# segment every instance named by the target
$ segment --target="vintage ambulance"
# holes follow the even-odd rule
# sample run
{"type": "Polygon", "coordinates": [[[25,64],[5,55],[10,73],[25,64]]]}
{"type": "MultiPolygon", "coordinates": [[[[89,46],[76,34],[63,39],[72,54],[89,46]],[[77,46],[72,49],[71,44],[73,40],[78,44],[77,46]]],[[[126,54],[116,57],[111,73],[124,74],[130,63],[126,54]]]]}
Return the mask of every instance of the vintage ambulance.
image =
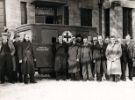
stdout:
{"type": "Polygon", "coordinates": [[[37,60],[36,66],[35,69],[36,70],[40,73],[38,74],[50,74],[52,77],[54,74],[54,59],[55,57],[53,51],[53,46],[57,41],[58,36],[60,35],[64,35],[65,40],[69,41],[71,37],[80,34],[82,36],[86,35],[87,36],[96,36],[96,28],[88,27],[71,26],[59,25],[55,25],[37,24],[31,24],[27,25],[23,25],[17,28],[16,29],[15,34],[19,34],[21,36],[25,35],[23,34],[27,34],[31,35],[32,38],[31,39],[33,44],[35,56],[37,60]]]}

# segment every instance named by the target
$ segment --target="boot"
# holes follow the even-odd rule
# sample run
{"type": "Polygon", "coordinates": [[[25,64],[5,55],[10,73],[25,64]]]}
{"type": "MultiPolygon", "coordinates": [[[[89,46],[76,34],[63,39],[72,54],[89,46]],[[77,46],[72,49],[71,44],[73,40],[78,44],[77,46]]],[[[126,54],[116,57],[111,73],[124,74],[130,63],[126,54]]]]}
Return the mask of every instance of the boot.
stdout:
{"type": "Polygon", "coordinates": [[[118,82],[120,80],[119,75],[115,75],[115,82],[118,82]]]}
{"type": "Polygon", "coordinates": [[[101,75],[97,74],[97,81],[102,81],[101,75]]]}
{"type": "Polygon", "coordinates": [[[110,80],[110,76],[106,74],[105,76],[107,81],[110,80]]]}
{"type": "Polygon", "coordinates": [[[30,83],[37,83],[35,80],[34,74],[30,74],[30,83]]]}
{"type": "Polygon", "coordinates": [[[123,76],[122,75],[120,79],[123,81],[126,81],[126,78],[123,76]]]}
{"type": "Polygon", "coordinates": [[[24,84],[28,84],[28,75],[26,73],[24,76],[24,84]]]}

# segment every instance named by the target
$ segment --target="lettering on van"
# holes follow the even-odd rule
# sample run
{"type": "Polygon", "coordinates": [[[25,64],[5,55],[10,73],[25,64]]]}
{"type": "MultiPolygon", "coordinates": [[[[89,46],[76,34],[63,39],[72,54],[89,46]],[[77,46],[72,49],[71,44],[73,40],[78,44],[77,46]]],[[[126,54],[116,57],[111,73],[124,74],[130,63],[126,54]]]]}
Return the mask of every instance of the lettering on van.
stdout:
{"type": "Polygon", "coordinates": [[[36,51],[49,51],[49,48],[47,47],[38,47],[37,46],[36,51]]]}

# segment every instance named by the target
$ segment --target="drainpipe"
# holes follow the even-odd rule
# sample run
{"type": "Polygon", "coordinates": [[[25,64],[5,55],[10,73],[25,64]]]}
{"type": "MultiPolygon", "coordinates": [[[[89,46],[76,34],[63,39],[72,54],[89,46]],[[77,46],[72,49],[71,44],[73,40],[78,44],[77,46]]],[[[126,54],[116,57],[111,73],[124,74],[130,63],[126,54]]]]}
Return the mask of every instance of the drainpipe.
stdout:
{"type": "Polygon", "coordinates": [[[99,13],[99,33],[97,34],[102,35],[102,17],[103,11],[102,13],[103,5],[103,1],[105,0],[98,0],[99,13]]]}

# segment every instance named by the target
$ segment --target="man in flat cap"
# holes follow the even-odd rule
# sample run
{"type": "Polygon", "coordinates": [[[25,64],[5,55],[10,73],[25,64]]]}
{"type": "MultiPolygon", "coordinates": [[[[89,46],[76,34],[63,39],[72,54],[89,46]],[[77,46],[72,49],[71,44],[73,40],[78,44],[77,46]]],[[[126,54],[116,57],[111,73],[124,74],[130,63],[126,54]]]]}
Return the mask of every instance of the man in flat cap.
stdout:
{"type": "Polygon", "coordinates": [[[91,45],[92,50],[92,72],[94,79],[96,75],[96,71],[95,60],[93,59],[95,55],[93,53],[95,53],[96,47],[96,45],[98,41],[97,42],[97,37],[93,37],[92,40],[93,40],[92,43],[92,47],[91,45]]]}
{"type": "Polygon", "coordinates": [[[7,76],[9,82],[12,83],[13,83],[13,75],[12,77],[13,73],[13,66],[12,57],[14,56],[15,50],[13,43],[7,38],[9,38],[8,34],[4,33],[2,35],[2,44],[0,49],[1,63],[0,61],[1,71],[1,83],[4,83],[5,81],[5,76],[7,76]]]}
{"type": "Polygon", "coordinates": [[[14,74],[14,80],[16,81],[23,82],[23,80],[21,68],[22,67],[20,63],[19,62],[19,56],[20,52],[19,54],[19,48],[21,48],[22,44],[21,40],[20,42],[20,37],[17,33],[14,37],[14,43],[13,43],[16,51],[15,54],[15,58],[16,68],[14,74]]]}

